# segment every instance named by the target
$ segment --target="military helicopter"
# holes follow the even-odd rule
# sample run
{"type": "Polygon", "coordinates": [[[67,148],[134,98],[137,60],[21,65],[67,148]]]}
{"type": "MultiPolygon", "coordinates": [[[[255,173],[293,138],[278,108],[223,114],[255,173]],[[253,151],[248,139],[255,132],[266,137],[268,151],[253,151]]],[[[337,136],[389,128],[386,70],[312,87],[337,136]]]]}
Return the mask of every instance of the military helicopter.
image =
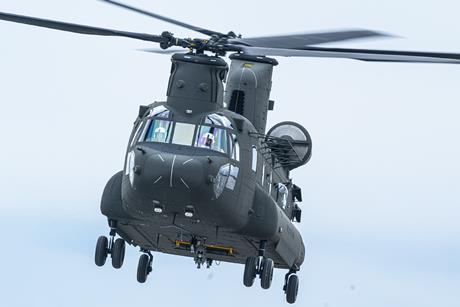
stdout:
{"type": "Polygon", "coordinates": [[[319,44],[366,38],[388,36],[375,31],[357,30],[245,38],[232,32],[222,33],[191,25],[115,1],[101,0],[107,3],[190,29],[207,36],[207,39],[176,38],[170,31],[155,35],[99,28],[0,12],[1,20],[83,34],[124,37],[158,43],[161,49],[149,49],[144,51],[169,54],[171,46],[185,49],[185,53],[173,49],[171,72],[167,90],[167,100],[140,107],[127,147],[124,168],[109,180],[103,192],[100,211],[108,218],[109,238],[102,236],[96,241],[95,264],[102,267],[110,254],[113,267],[117,269],[123,266],[126,243],[141,248],[136,280],[143,284],[152,270],[153,252],[192,257],[198,268],[209,267],[218,261],[244,264],[243,282],[246,287],[251,287],[259,276],[262,289],[270,289],[274,268],[287,270],[283,288],[288,303],[295,303],[299,286],[298,272],[305,259],[305,247],[300,233],[293,222],[301,222],[302,190],[292,180],[289,172],[309,162],[312,152],[312,140],[306,129],[296,122],[281,122],[266,131],[267,112],[274,109],[274,102],[270,98],[273,68],[279,63],[268,56],[283,56],[345,58],[366,61],[436,63],[460,64],[460,54],[316,47],[319,44]],[[221,58],[232,52],[230,66],[221,58]]]}

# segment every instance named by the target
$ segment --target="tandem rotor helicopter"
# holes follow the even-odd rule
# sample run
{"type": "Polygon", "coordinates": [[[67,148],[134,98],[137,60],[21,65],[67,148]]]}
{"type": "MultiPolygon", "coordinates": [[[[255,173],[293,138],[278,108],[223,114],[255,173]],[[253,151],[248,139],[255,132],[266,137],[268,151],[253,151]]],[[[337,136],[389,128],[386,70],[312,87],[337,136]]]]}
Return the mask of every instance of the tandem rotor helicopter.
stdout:
{"type": "Polygon", "coordinates": [[[302,189],[293,182],[290,171],[308,163],[312,153],[312,140],[306,129],[296,122],[281,122],[266,131],[267,112],[274,109],[274,101],[270,100],[273,68],[278,62],[268,56],[343,58],[365,61],[460,64],[460,54],[316,47],[320,44],[355,39],[387,36],[378,32],[360,30],[244,38],[232,32],[222,33],[188,24],[115,1],[101,0],[107,3],[193,30],[209,37],[205,39],[178,38],[168,31],[158,35],[121,31],[42,19],[0,12],[0,20],[25,24],[81,34],[124,37],[157,43],[161,49],[150,49],[145,51],[165,54],[174,53],[171,58],[172,63],[166,101],[140,107],[127,147],[124,168],[108,181],[102,195],[101,212],[107,217],[110,230],[109,237],[98,237],[95,254],[95,264],[103,267],[109,254],[114,268],[123,266],[126,243],[139,247],[141,252],[137,270],[137,282],[144,283],[152,270],[153,252],[192,257],[197,267],[209,267],[216,261],[244,264],[243,284],[250,288],[259,276],[262,289],[271,287],[274,267],[287,270],[283,289],[288,303],[295,303],[299,286],[298,272],[305,258],[305,248],[301,235],[293,222],[301,222],[301,210],[298,203],[302,201],[302,189]],[[222,58],[230,53],[230,68],[222,58]],[[172,53],[169,47],[182,47],[181,52],[174,48],[172,53]]]}

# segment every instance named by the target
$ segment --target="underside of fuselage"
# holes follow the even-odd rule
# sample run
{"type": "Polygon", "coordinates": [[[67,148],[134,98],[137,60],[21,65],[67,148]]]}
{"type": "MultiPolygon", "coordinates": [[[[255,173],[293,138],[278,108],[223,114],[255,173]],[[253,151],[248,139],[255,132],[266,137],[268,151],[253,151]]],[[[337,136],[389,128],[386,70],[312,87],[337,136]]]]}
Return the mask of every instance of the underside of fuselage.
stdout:
{"type": "MultiPolygon", "coordinates": [[[[245,263],[247,257],[258,254],[261,238],[242,235],[237,229],[229,227],[217,222],[227,220],[225,215],[218,218],[219,206],[223,206],[224,201],[211,202],[210,205],[217,208],[200,211],[200,206],[196,206],[192,217],[185,217],[183,206],[175,206],[171,209],[163,208],[162,212],[155,212],[154,208],[155,204],[151,200],[146,202],[144,197],[131,187],[129,177],[120,172],[111,178],[104,192],[101,207],[103,214],[107,216],[111,223],[116,222],[116,231],[127,243],[145,250],[160,252],[168,254],[191,257],[195,256],[192,244],[194,240],[199,241],[204,248],[206,259],[235,263],[245,263]],[[122,187],[129,191],[122,193],[122,187]],[[122,199],[123,193],[126,198],[122,199]]],[[[275,268],[289,268],[289,266],[276,251],[276,242],[268,238],[265,251],[270,258],[274,260],[275,268]]],[[[170,196],[179,203],[185,198],[177,192],[178,197],[170,196]]]]}

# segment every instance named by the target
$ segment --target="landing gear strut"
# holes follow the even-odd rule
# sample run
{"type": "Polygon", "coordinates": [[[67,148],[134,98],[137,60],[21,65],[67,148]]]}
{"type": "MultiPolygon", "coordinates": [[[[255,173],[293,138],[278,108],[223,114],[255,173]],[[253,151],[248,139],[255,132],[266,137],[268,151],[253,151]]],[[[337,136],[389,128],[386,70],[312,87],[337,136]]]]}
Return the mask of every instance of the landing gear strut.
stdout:
{"type": "Polygon", "coordinates": [[[273,276],[274,263],[272,259],[266,257],[265,254],[266,245],[266,241],[261,241],[259,247],[259,257],[252,256],[248,257],[246,261],[244,273],[243,282],[246,287],[250,287],[252,286],[257,275],[259,275],[261,282],[261,287],[264,289],[269,289],[271,285],[273,276]]]}
{"type": "Polygon", "coordinates": [[[111,220],[110,219],[109,224],[111,229],[109,235],[110,239],[104,236],[100,236],[97,241],[95,253],[95,262],[97,266],[103,266],[105,263],[108,255],[110,254],[112,259],[112,266],[117,269],[121,268],[123,264],[125,255],[125,241],[121,238],[117,238],[115,241],[116,229],[116,222],[111,220]]]}

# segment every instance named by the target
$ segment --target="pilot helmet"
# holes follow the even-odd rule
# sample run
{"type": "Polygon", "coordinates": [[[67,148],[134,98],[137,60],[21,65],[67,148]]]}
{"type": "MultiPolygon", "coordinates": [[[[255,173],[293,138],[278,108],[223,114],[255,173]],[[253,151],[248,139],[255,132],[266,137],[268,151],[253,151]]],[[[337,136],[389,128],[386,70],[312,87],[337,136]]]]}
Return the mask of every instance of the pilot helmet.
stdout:
{"type": "Polygon", "coordinates": [[[202,134],[199,140],[199,144],[198,142],[199,147],[202,147],[211,148],[212,144],[213,146],[214,139],[214,135],[211,133],[207,132],[202,134]]]}
{"type": "Polygon", "coordinates": [[[205,144],[207,147],[211,147],[213,145],[214,141],[214,136],[213,134],[208,132],[204,136],[205,140],[205,144]]]}
{"type": "Polygon", "coordinates": [[[166,134],[166,129],[163,127],[157,127],[154,131],[154,137],[156,140],[163,139],[165,138],[166,134]]]}

